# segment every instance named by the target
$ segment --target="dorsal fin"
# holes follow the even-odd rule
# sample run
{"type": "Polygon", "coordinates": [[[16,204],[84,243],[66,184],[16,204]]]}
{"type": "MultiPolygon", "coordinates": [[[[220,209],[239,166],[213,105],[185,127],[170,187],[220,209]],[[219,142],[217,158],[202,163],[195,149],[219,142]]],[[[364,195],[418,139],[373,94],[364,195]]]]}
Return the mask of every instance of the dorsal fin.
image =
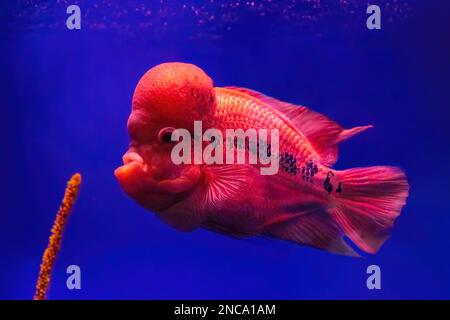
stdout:
{"type": "Polygon", "coordinates": [[[373,126],[370,125],[357,127],[350,129],[343,129],[340,125],[323,115],[303,106],[296,105],[281,101],[250,89],[235,87],[225,87],[228,89],[238,91],[249,95],[265,103],[283,115],[288,122],[305,136],[322,159],[322,163],[329,166],[333,165],[337,160],[338,156],[337,144],[373,126]]]}

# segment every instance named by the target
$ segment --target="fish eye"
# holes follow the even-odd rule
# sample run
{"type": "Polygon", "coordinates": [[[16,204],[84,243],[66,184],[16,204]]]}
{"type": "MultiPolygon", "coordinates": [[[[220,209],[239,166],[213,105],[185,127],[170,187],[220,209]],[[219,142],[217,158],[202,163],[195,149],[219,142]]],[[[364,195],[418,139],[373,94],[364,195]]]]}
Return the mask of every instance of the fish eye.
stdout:
{"type": "Polygon", "coordinates": [[[158,134],[158,140],[162,143],[167,144],[172,143],[171,136],[172,138],[172,134],[175,129],[171,127],[167,127],[160,130],[158,134]]]}

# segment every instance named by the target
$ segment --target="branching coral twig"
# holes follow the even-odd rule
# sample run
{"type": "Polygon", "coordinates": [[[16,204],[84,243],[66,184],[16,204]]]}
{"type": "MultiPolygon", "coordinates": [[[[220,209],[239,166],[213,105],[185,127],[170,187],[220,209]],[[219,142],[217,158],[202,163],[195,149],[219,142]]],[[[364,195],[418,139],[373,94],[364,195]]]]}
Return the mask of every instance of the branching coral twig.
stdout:
{"type": "Polygon", "coordinates": [[[35,291],[34,300],[44,300],[47,298],[47,294],[50,284],[51,274],[56,258],[58,252],[60,248],[61,244],[62,235],[70,213],[78,195],[81,182],[81,175],[77,173],[73,175],[69,181],[68,181],[64,196],[54,222],[49,240],[49,243],[43,255],[42,261],[35,291]]]}

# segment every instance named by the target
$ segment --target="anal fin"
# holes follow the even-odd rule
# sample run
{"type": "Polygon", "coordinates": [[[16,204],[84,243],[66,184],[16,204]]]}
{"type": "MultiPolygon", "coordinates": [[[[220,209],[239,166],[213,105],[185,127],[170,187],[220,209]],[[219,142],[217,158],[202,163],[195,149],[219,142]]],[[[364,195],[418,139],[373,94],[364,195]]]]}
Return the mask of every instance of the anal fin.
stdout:
{"type": "Polygon", "coordinates": [[[264,235],[312,247],[334,253],[348,256],[359,257],[359,255],[344,241],[342,232],[338,226],[323,208],[318,207],[316,208],[306,209],[298,213],[289,213],[280,215],[268,223],[265,227],[264,235]]]}

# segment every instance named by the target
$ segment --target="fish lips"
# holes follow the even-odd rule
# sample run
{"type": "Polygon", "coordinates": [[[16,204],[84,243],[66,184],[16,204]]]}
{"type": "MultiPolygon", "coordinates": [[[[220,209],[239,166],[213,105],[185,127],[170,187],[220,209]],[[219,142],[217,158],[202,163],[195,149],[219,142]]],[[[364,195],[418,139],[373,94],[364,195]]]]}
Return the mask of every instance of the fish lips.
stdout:
{"type": "Polygon", "coordinates": [[[132,198],[146,208],[157,211],[165,210],[176,202],[181,200],[180,194],[185,194],[196,187],[200,179],[201,174],[198,166],[189,166],[182,169],[177,177],[172,179],[163,179],[159,180],[154,177],[154,168],[145,162],[143,158],[137,153],[133,151],[128,151],[123,157],[123,165],[117,168],[114,173],[123,190],[132,198]]]}

